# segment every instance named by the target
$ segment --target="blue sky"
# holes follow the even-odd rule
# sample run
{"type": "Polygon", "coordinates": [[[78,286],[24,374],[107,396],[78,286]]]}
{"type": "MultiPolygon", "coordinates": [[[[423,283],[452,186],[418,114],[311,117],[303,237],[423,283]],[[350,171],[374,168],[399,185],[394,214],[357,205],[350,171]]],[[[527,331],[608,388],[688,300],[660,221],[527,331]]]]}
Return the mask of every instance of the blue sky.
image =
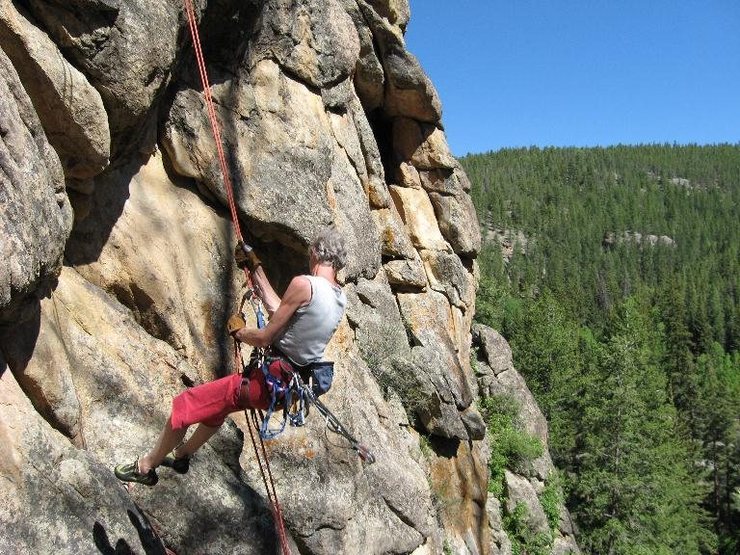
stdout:
{"type": "Polygon", "coordinates": [[[443,107],[443,123],[454,155],[519,146],[587,146],[647,143],[740,143],[740,0],[410,0],[411,18],[406,34],[407,48],[417,56],[439,92],[443,107]]]}

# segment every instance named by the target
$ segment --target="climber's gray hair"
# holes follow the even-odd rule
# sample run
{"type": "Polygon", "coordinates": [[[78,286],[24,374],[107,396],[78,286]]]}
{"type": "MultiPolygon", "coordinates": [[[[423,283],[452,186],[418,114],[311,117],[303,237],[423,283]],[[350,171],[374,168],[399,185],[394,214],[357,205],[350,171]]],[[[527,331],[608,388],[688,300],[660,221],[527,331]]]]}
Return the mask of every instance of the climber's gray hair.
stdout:
{"type": "Polygon", "coordinates": [[[331,264],[333,268],[337,271],[344,267],[346,263],[347,253],[345,242],[343,238],[334,226],[328,226],[321,230],[313,242],[310,248],[317,258],[319,262],[331,264]]]}

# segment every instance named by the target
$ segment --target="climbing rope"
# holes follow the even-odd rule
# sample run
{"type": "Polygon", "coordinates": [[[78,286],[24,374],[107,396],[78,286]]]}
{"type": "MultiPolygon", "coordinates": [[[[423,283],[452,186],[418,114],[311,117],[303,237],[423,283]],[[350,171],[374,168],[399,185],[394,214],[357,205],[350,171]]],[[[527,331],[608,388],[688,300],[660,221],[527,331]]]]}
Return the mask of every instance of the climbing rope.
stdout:
{"type": "MultiPolygon", "coordinates": [[[[218,155],[220,166],[235,235],[238,243],[243,241],[234,196],[232,183],[224,152],[219,124],[210,88],[205,61],[202,50],[194,8],[191,0],[183,0],[205,99],[206,106],[218,155]]],[[[260,469],[263,481],[272,510],[282,549],[284,555],[290,555],[290,549],[287,540],[282,512],[279,502],[264,443],[260,435],[261,453],[257,446],[249,417],[247,423],[255,453],[260,469]]],[[[242,368],[240,349],[235,339],[235,356],[238,369],[242,368]]],[[[256,412],[252,409],[251,424],[258,429],[256,412]]],[[[251,286],[251,278],[245,266],[244,271],[247,282],[251,286]]]]}
{"type": "MultiPolygon", "coordinates": [[[[260,426],[257,415],[257,411],[253,409],[248,413],[246,409],[244,412],[247,422],[247,426],[255,455],[259,466],[263,482],[270,504],[281,545],[284,554],[290,555],[290,549],[288,545],[284,524],[284,519],[282,513],[269,463],[264,441],[259,433],[257,433],[260,442],[261,452],[258,448],[254,432],[259,430],[260,426]]],[[[235,341],[235,357],[238,368],[244,367],[238,342],[235,341]]]]}
{"type": "Polygon", "coordinates": [[[233,192],[233,188],[224,152],[219,125],[210,88],[207,72],[199,35],[195,12],[191,0],[184,0],[184,4],[189,26],[203,90],[208,114],[215,142],[231,216],[237,240],[241,242],[242,238],[233,192]]]}

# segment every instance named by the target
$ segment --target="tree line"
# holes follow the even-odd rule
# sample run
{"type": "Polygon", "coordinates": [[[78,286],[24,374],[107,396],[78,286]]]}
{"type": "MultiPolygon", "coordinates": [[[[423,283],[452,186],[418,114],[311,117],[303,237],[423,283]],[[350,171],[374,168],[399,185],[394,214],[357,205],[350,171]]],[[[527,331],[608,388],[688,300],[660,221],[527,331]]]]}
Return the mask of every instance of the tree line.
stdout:
{"type": "Polygon", "coordinates": [[[645,145],[602,148],[509,149],[464,157],[461,161],[473,185],[472,193],[485,239],[480,259],[481,273],[476,319],[500,330],[512,345],[516,367],[524,374],[550,424],[552,457],[563,473],[567,504],[580,527],[582,548],[591,553],[736,553],[739,548],[740,496],[740,293],[739,250],[740,145],[645,145]]]}

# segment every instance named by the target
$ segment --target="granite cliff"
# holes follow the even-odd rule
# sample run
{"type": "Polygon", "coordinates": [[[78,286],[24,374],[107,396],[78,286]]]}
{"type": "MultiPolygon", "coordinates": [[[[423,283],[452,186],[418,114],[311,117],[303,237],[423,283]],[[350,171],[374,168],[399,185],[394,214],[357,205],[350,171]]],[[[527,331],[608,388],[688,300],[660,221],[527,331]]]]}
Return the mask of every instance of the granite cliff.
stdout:
{"type": "MultiPolygon", "coordinates": [[[[157,487],[124,489],[110,471],[115,462],[134,458],[156,438],[174,396],[188,384],[206,381],[235,370],[225,320],[238,307],[243,285],[232,259],[233,231],[186,23],[180,0],[0,0],[0,249],[4,262],[0,271],[0,487],[1,552],[204,553],[269,553],[277,545],[243,415],[236,414],[196,457],[187,476],[162,471],[157,487]]],[[[349,300],[348,311],[327,353],[339,371],[325,402],[377,455],[377,463],[365,466],[340,438],[327,433],[318,416],[269,443],[271,461],[294,553],[506,553],[508,547],[486,492],[488,480],[486,428],[475,402],[502,374],[492,370],[477,376],[471,367],[471,343],[480,235],[466,176],[446,145],[438,94],[403,40],[410,13],[407,0],[198,0],[196,4],[216,109],[222,127],[240,222],[279,290],[306,267],[306,245],[319,228],[333,223],[347,239],[351,258],[340,277],[349,300]]],[[[543,482],[552,468],[548,458],[532,476],[543,482]]]]}

